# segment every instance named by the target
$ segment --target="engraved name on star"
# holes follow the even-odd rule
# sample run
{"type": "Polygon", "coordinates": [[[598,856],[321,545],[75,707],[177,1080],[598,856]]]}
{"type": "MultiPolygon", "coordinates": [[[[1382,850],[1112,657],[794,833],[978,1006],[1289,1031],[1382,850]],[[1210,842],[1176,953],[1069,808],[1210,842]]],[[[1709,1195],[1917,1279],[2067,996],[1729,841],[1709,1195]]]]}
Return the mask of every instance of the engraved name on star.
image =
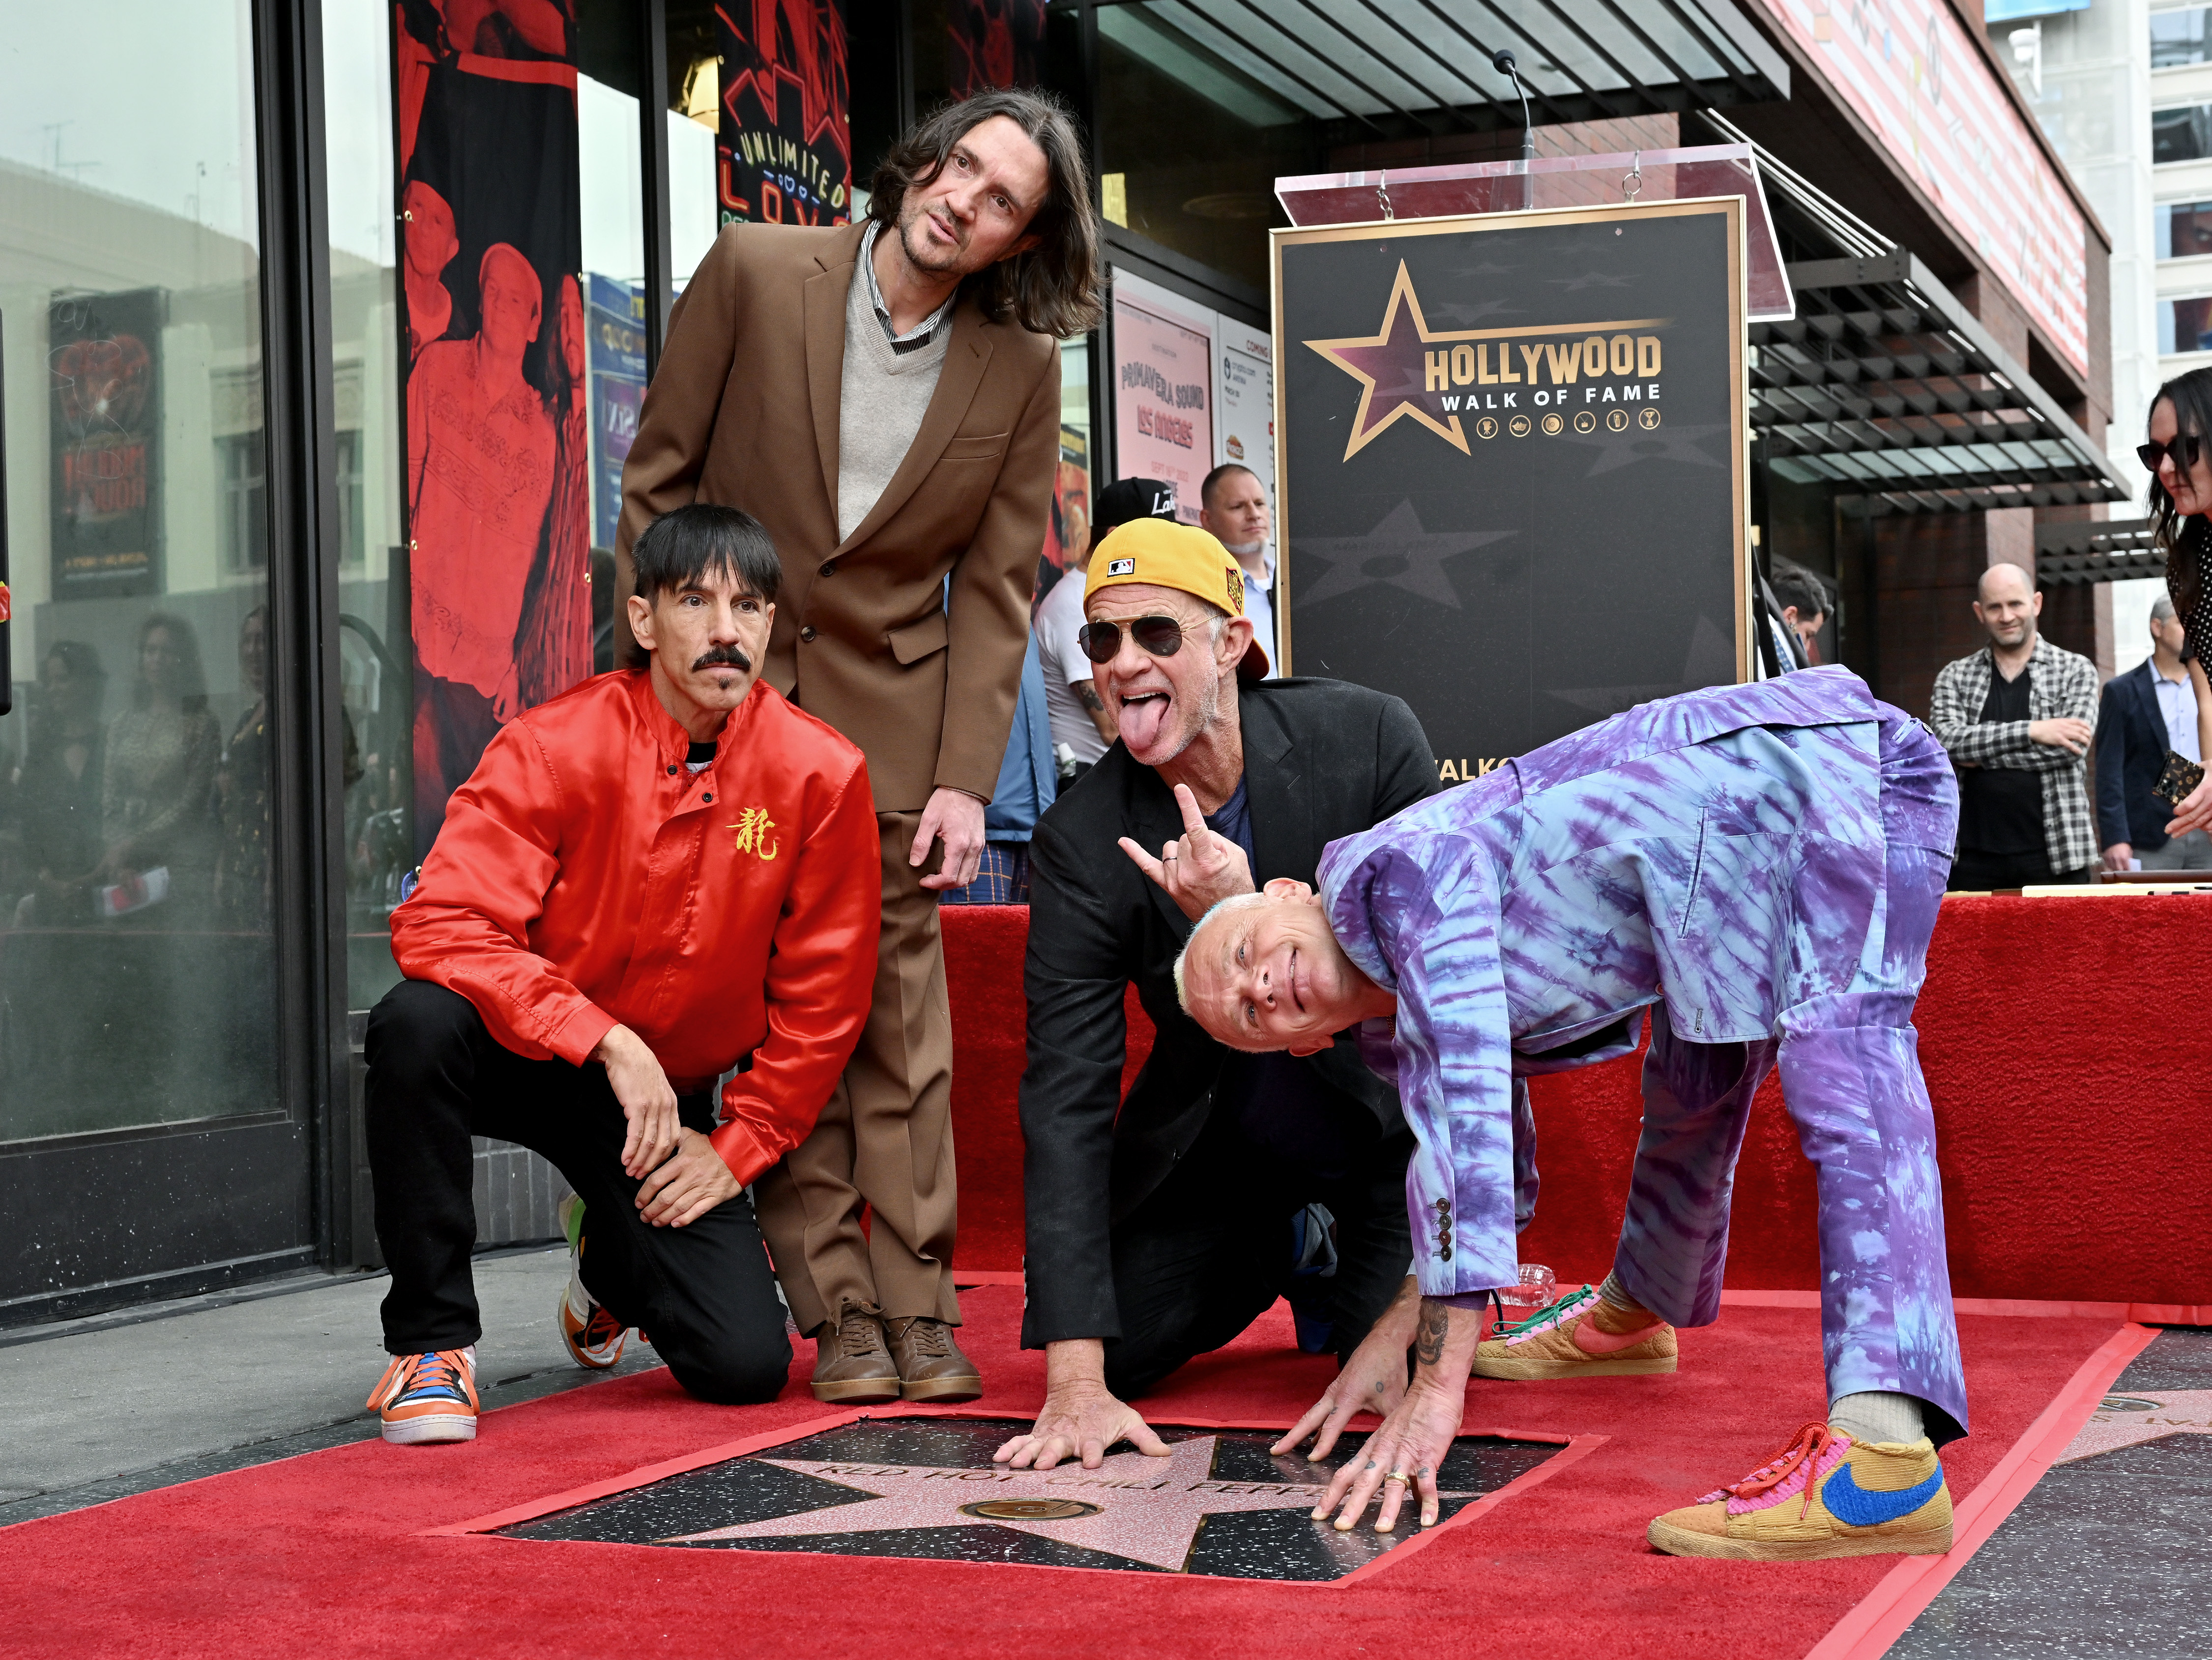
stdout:
{"type": "Polygon", "coordinates": [[[2055,1462],[2064,1463],[2148,1441],[2181,1434],[2212,1434],[2212,1390],[2155,1391],[2118,1390],[2107,1396],[2055,1462]]]}
{"type": "Polygon", "coordinates": [[[1218,1437],[1205,1436],[1177,1443],[1166,1460],[1129,1452],[1108,1457],[1096,1471],[1067,1465],[1045,1471],[760,1458],[756,1461],[853,1488],[871,1497],[810,1511],[679,1535],[659,1542],[699,1543],[746,1538],[797,1538],[930,1527],[994,1525],[1176,1572],[1183,1571],[1200,1529],[1208,1516],[1266,1511],[1310,1511],[1326,1488],[1323,1483],[1229,1481],[1212,1475],[1218,1437]],[[1019,1511],[1023,1501],[1060,1501],[1058,1510],[1091,1512],[1024,1518],[1018,1514],[973,1515],[961,1507],[989,1504],[1019,1511]]]}

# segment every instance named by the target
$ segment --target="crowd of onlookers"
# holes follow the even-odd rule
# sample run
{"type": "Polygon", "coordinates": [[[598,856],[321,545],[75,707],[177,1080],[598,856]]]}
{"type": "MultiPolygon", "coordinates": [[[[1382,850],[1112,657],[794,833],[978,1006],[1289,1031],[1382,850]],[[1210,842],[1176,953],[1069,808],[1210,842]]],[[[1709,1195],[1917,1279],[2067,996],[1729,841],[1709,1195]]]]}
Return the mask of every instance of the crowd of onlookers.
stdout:
{"type": "Polygon", "coordinates": [[[2153,794],[2171,755],[2201,762],[2197,703],[2185,663],[2184,630],[2170,597],[2161,593],[2149,611],[2150,655],[2138,666],[2101,684],[2092,660],[2052,644],[2039,630],[2042,598],[2027,570],[2000,562],[1981,577],[1973,608],[1990,644],[1944,666],[1936,682],[1929,721],[1954,757],[1961,786],[1960,843],[1951,887],[1979,891],[2090,883],[2098,873],[2212,870],[2212,842],[2202,829],[2166,835],[2174,805],[2153,794]]]}
{"type": "Polygon", "coordinates": [[[35,694],[24,714],[24,750],[0,775],[0,890],[16,927],[69,927],[160,910],[162,921],[254,930],[267,927],[270,912],[270,756],[266,697],[267,611],[258,605],[244,617],[236,649],[246,707],[226,730],[210,708],[197,633],[183,617],[156,611],[139,623],[125,695],[112,698],[108,672],[94,644],[70,637],[52,641],[40,656],[35,694]]]}
{"type": "MultiPolygon", "coordinates": [[[[1990,643],[1941,671],[1927,715],[1954,759],[1962,788],[1960,845],[1950,886],[1972,891],[2089,882],[2098,872],[2212,870],[2212,839],[2201,829],[2167,837],[2171,804],[2151,794],[2170,753],[2201,762],[2195,702],[2185,663],[2184,629],[2163,593],[2150,611],[2151,654],[2140,665],[2100,684],[2095,664],[2045,639],[2038,625],[2043,599],[2025,569],[2003,562],[1981,578],[1972,610],[1990,643]]],[[[1055,795],[1088,771],[1118,736],[1078,641],[1091,551],[1116,526],[1141,518],[1179,516],[1174,487],[1160,481],[1127,477],[1101,489],[1079,556],[1066,569],[1042,561],[1032,638],[1000,788],[986,819],[990,844],[977,882],[945,895],[946,903],[1025,903],[1029,836],[1055,795]]],[[[1203,484],[1198,521],[1234,554],[1243,571],[1245,606],[1272,663],[1279,661],[1273,603],[1275,574],[1266,489],[1250,470],[1232,464],[1214,470],[1203,484]]],[[[1821,635],[1836,611],[1832,591],[1818,574],[1780,564],[1759,583],[1765,636],[1759,643],[1760,672],[1770,675],[1819,666],[1821,635]]]]}
{"type": "MultiPolygon", "coordinates": [[[[265,698],[267,609],[257,606],[243,620],[236,648],[246,709],[225,730],[210,708],[197,634],[185,617],[157,611],[139,624],[126,694],[115,700],[98,648],[83,640],[58,638],[40,654],[20,757],[0,758],[0,908],[19,929],[108,924],[264,931],[270,917],[270,757],[265,698]]],[[[2040,634],[2041,597],[2021,567],[2000,563],[1983,575],[1973,609],[1990,643],[1939,674],[1928,717],[1960,768],[1962,820],[1954,888],[1977,890],[2088,882],[2096,872],[2212,870],[2212,840],[2200,829],[2167,838],[2170,804],[2151,794],[2170,752],[2202,761],[2181,623],[2163,593],[2150,609],[2150,656],[2100,686],[2094,664],[2040,634]]],[[[1039,817],[1109,748],[1117,733],[1078,642],[1090,550],[1116,526],[1139,519],[1178,517],[1173,486],[1132,477],[1099,490],[1080,556],[1066,570],[1042,561],[1032,638],[999,788],[987,816],[988,845],[981,875],[948,903],[1025,903],[1027,843],[1039,817]]],[[[1230,464],[1206,477],[1197,518],[1239,561],[1246,608],[1272,663],[1279,660],[1273,596],[1275,575],[1266,491],[1250,470],[1230,464]]],[[[1765,587],[1766,672],[1814,666],[1834,602],[1821,577],[1783,566],[1765,587]]],[[[349,787],[360,764],[348,753],[349,787]]]]}

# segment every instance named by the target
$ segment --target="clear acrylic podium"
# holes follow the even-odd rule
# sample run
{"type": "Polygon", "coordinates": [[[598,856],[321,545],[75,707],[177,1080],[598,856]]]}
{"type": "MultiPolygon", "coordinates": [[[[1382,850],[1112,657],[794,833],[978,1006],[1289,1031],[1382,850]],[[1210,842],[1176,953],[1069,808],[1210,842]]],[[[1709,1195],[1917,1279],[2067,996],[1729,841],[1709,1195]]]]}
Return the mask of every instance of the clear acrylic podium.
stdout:
{"type": "Polygon", "coordinates": [[[1747,201],[1745,224],[1749,320],[1755,323],[1792,319],[1795,306],[1751,144],[1726,144],[1598,155],[1278,178],[1275,192],[1294,225],[1304,227],[1547,210],[1615,204],[1739,196],[1747,201]]]}

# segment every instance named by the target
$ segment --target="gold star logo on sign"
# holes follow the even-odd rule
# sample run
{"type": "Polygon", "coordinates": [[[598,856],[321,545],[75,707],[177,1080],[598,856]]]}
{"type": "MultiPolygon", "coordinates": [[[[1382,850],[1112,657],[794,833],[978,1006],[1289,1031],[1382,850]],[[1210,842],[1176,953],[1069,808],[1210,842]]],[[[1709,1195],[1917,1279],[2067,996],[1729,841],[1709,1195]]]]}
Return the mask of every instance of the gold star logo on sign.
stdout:
{"type": "MultiPolygon", "coordinates": [[[[1343,458],[1346,461],[1403,417],[1424,426],[1465,453],[1472,454],[1461,414],[1512,410],[1506,430],[1527,436],[1533,424],[1522,410],[1540,385],[1547,400],[1560,398],[1559,388],[1607,375],[1649,380],[1657,375],[1661,361],[1659,337],[1629,332],[1662,328],[1674,319],[1658,318],[1449,331],[1430,330],[1407,269],[1401,260],[1380,329],[1375,335],[1303,342],[1361,383],[1362,392],[1343,458]]],[[[1476,429],[1485,438],[1498,430],[1493,415],[1484,415],[1476,429]]]]}

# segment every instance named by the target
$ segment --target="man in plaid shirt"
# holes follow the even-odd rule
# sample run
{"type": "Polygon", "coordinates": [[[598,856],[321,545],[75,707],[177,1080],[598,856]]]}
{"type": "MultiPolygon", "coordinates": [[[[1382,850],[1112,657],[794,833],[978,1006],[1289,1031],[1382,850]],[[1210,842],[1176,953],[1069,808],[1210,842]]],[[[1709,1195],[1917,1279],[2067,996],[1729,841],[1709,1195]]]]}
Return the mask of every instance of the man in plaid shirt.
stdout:
{"type": "Polygon", "coordinates": [[[1936,680],[1929,723],[1952,757],[1961,787],[1959,847],[1948,886],[1954,890],[1983,891],[2041,884],[2087,882],[2099,854],[2084,769],[2100,684],[2091,660],[2050,644],[2036,626],[2043,602],[2029,574],[2015,564],[1990,566],[1978,585],[1974,614],[1990,635],[1990,646],[1945,666],[1936,680]]]}

